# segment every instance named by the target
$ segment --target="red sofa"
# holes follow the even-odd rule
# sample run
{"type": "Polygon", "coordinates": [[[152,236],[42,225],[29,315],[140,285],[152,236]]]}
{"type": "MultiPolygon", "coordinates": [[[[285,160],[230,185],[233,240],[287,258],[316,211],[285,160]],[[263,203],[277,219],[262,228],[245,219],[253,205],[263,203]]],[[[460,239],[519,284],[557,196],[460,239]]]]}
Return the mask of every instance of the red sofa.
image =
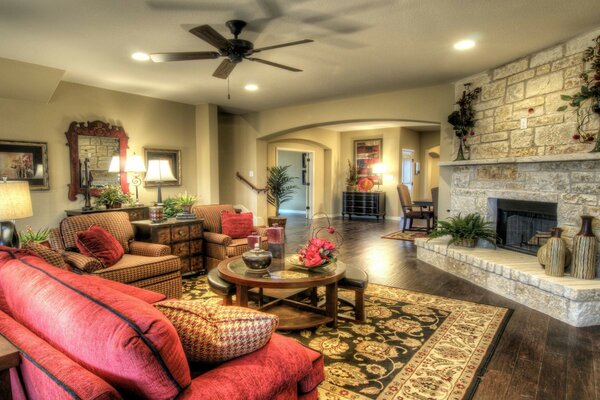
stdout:
{"type": "Polygon", "coordinates": [[[275,334],[266,346],[255,352],[218,365],[188,365],[174,326],[150,304],[162,300],[163,295],[93,276],[79,275],[51,266],[38,257],[24,250],[16,251],[0,246],[0,332],[21,351],[21,366],[10,371],[13,399],[145,399],[257,399],[317,399],[317,386],[323,379],[323,359],[321,355],[288,338],[275,334]]]}

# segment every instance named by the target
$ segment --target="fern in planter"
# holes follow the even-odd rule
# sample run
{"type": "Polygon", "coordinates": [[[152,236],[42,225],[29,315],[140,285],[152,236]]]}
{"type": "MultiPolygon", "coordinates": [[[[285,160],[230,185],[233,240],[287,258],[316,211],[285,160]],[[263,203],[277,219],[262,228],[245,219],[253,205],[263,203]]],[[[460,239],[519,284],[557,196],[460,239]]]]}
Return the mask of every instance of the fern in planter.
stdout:
{"type": "Polygon", "coordinates": [[[452,239],[448,242],[448,246],[452,244],[468,247],[474,247],[479,238],[490,243],[496,248],[497,235],[490,222],[486,221],[481,215],[475,213],[471,213],[463,217],[460,214],[455,217],[451,217],[446,221],[438,221],[437,227],[428,235],[428,240],[445,236],[450,235],[452,239]]]}

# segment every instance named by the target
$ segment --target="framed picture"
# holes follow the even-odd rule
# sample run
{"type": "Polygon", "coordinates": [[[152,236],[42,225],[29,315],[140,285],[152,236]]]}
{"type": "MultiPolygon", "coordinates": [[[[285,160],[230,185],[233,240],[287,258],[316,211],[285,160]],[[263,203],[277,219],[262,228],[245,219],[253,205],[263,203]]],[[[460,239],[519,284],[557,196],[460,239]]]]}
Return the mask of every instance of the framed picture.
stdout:
{"type": "Polygon", "coordinates": [[[366,177],[372,180],[374,184],[379,184],[379,174],[373,173],[373,166],[378,163],[382,163],[382,139],[368,139],[364,140],[354,140],[354,155],[355,163],[359,180],[366,177]]]}
{"type": "Polygon", "coordinates": [[[31,190],[49,190],[48,162],[48,152],[47,143],[43,142],[10,141],[4,140],[0,140],[0,177],[5,177],[10,181],[20,180],[23,181],[28,181],[31,190]]]}
{"type": "MultiPolygon", "coordinates": [[[[173,174],[177,181],[169,181],[161,182],[161,186],[181,186],[181,151],[179,150],[160,149],[152,148],[144,148],[145,161],[146,165],[146,169],[148,169],[149,160],[168,160],[173,174]]],[[[144,187],[157,187],[157,182],[153,181],[144,181],[144,187]]]]}

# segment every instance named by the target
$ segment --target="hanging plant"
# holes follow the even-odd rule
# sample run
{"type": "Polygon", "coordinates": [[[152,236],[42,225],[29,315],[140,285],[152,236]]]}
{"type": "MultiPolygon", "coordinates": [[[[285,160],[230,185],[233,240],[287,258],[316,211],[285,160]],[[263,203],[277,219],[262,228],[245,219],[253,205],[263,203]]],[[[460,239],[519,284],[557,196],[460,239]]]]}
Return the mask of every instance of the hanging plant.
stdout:
{"type": "Polygon", "coordinates": [[[579,91],[571,96],[562,94],[561,99],[569,103],[559,107],[556,111],[565,111],[569,106],[573,108],[577,118],[577,123],[576,132],[573,136],[573,139],[583,143],[596,141],[595,145],[591,152],[600,152],[600,129],[593,133],[590,128],[590,124],[593,118],[600,118],[600,35],[594,39],[595,45],[587,48],[584,52],[582,59],[584,66],[589,65],[589,69],[580,74],[582,85],[579,91]]]}
{"type": "Polygon", "coordinates": [[[475,111],[473,107],[473,103],[478,97],[481,92],[481,87],[470,90],[471,83],[466,83],[461,98],[454,104],[458,105],[459,109],[451,113],[448,117],[448,121],[453,127],[455,134],[459,139],[459,150],[455,161],[461,160],[465,160],[463,147],[467,147],[466,142],[468,135],[474,136],[474,127],[476,122],[475,115],[475,111]]]}

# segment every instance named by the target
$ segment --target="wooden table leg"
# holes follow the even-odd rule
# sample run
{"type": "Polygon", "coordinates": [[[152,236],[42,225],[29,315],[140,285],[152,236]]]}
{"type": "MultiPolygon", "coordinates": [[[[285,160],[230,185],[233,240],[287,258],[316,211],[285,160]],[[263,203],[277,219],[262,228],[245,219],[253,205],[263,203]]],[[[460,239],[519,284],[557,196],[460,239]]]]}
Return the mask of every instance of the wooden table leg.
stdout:
{"type": "Polygon", "coordinates": [[[338,288],[337,281],[333,283],[326,286],[326,315],[332,318],[331,326],[337,327],[337,322],[338,318],[337,314],[338,302],[338,288]]]}
{"type": "Polygon", "coordinates": [[[236,285],[236,305],[242,307],[248,307],[248,286],[240,285],[236,285]]]}

